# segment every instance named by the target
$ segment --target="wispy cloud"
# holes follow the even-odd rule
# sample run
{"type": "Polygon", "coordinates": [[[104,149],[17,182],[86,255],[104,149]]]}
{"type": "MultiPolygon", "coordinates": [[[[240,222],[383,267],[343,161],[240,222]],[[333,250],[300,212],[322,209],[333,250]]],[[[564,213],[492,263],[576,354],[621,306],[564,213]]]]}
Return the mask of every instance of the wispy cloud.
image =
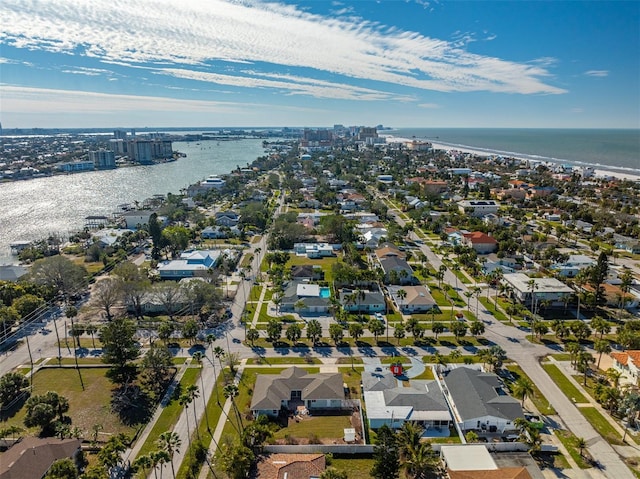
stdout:
{"type": "Polygon", "coordinates": [[[71,67],[62,70],[63,73],[78,74],[90,76],[112,75],[111,71],[103,69],[83,67],[71,67]]]}
{"type": "Polygon", "coordinates": [[[609,71],[605,70],[589,70],[584,73],[585,75],[593,77],[605,77],[609,76],[609,71]]]}
{"type": "Polygon", "coordinates": [[[420,103],[422,104],[418,104],[418,105],[420,108],[431,109],[435,109],[440,108],[440,105],[433,103],[420,103]]]}
{"type": "Polygon", "coordinates": [[[0,41],[15,47],[91,57],[102,61],[154,66],[159,73],[192,78],[207,82],[272,88],[279,92],[333,98],[326,89],[341,88],[353,81],[375,82],[375,89],[350,86],[345,92],[358,98],[386,100],[394,97],[397,85],[423,90],[448,91],[485,91],[528,94],[558,94],[566,91],[547,83],[550,73],[542,65],[530,65],[471,53],[462,48],[474,40],[473,35],[461,34],[452,41],[433,39],[415,32],[409,32],[371,23],[361,19],[326,17],[309,13],[291,5],[250,0],[210,0],[206,2],[178,0],[114,0],[107,2],[92,0],[37,0],[27,3],[21,0],[4,0],[0,5],[0,16],[4,19],[0,41]],[[233,70],[220,73],[218,64],[222,61],[266,65],[255,70],[275,70],[274,66],[284,67],[298,75],[297,79],[275,81],[254,76],[253,81],[233,70]],[[333,79],[324,86],[317,81],[328,77],[333,79]]]}

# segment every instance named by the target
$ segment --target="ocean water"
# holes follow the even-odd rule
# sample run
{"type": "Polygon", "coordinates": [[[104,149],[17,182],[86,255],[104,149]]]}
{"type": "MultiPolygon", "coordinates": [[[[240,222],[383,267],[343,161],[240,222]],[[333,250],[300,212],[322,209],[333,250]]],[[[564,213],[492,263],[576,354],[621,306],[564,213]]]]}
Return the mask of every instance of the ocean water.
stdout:
{"type": "Polygon", "coordinates": [[[588,166],[640,175],[640,130],[636,129],[484,129],[450,128],[404,128],[382,132],[399,137],[424,139],[454,147],[473,149],[502,155],[583,166],[588,166]]]}

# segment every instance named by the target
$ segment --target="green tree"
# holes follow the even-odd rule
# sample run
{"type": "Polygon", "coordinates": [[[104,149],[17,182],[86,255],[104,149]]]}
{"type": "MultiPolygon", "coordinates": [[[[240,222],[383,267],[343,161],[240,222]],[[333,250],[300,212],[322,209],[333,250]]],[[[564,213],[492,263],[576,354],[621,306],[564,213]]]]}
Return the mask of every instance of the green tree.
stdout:
{"type": "Polygon", "coordinates": [[[579,320],[575,320],[570,323],[570,328],[573,334],[578,341],[583,341],[587,339],[591,334],[591,328],[585,323],[579,320]]]}
{"type": "Polygon", "coordinates": [[[273,318],[268,321],[266,330],[267,332],[268,339],[273,342],[277,341],[281,338],[282,330],[282,323],[279,319],[273,318]]]}
{"type": "Polygon", "coordinates": [[[368,328],[370,332],[374,335],[374,338],[377,344],[379,334],[380,335],[384,333],[385,329],[385,327],[383,323],[377,319],[376,318],[372,318],[369,322],[368,324],[368,328]]]}
{"type": "Polygon", "coordinates": [[[293,345],[295,345],[301,337],[302,333],[302,329],[298,323],[294,323],[289,325],[285,333],[288,340],[292,342],[293,345]]]}
{"type": "Polygon", "coordinates": [[[445,326],[443,323],[439,322],[434,322],[431,327],[433,333],[434,333],[436,342],[438,339],[438,335],[444,332],[445,330],[445,326]]]}
{"type": "Polygon", "coordinates": [[[143,385],[157,395],[162,392],[171,376],[171,369],[173,366],[173,358],[171,353],[167,347],[163,345],[153,345],[145,354],[141,362],[142,380],[143,385]]]}
{"type": "Polygon", "coordinates": [[[314,345],[317,341],[322,337],[322,326],[318,320],[312,319],[307,323],[306,332],[307,338],[311,340],[314,345]]]}
{"type": "Polygon", "coordinates": [[[18,397],[23,393],[28,393],[27,389],[29,385],[29,381],[23,374],[11,372],[0,377],[0,405],[5,406],[18,397]]]}
{"type": "Polygon", "coordinates": [[[538,338],[540,340],[542,336],[548,333],[549,332],[549,328],[545,322],[541,321],[535,321],[533,324],[532,329],[534,333],[538,338]]]}
{"type": "Polygon", "coordinates": [[[240,443],[222,444],[218,456],[218,464],[222,471],[231,479],[244,479],[247,477],[255,457],[251,449],[240,443]]]}
{"type": "Polygon", "coordinates": [[[161,322],[158,328],[158,337],[167,344],[168,340],[172,335],[175,329],[174,324],[170,321],[165,321],[161,322]]]}
{"type": "Polygon", "coordinates": [[[194,319],[189,319],[182,325],[182,334],[183,338],[187,340],[192,344],[195,340],[199,331],[198,324],[194,319]]]}
{"type": "Polygon", "coordinates": [[[394,334],[393,332],[394,338],[398,339],[397,340],[397,344],[399,345],[400,340],[404,338],[405,336],[405,328],[403,324],[401,323],[397,323],[394,329],[394,334]]]}
{"type": "Polygon", "coordinates": [[[456,321],[451,323],[450,328],[452,332],[453,332],[456,339],[458,339],[465,336],[467,331],[467,327],[465,323],[461,321],[456,321]]]}
{"type": "Polygon", "coordinates": [[[593,356],[587,351],[580,351],[577,356],[576,361],[576,366],[579,372],[583,373],[583,385],[586,386],[586,382],[588,374],[591,370],[591,365],[594,361],[593,356]]]}
{"type": "Polygon", "coordinates": [[[471,430],[465,434],[465,439],[467,443],[475,443],[479,442],[479,438],[478,434],[475,431],[471,430]]]}
{"type": "Polygon", "coordinates": [[[319,479],[348,479],[348,474],[344,471],[340,471],[331,466],[324,470],[321,474],[320,473],[319,479]]]}
{"type": "Polygon", "coordinates": [[[336,346],[337,347],[342,340],[344,336],[344,331],[342,326],[334,323],[330,325],[329,330],[329,334],[331,338],[334,342],[336,346]]]}
{"type": "Polygon", "coordinates": [[[398,446],[395,434],[387,425],[383,425],[377,432],[376,444],[374,446],[374,464],[370,473],[373,478],[378,479],[398,479],[400,466],[398,446]]]}
{"type": "Polygon", "coordinates": [[[521,398],[522,402],[522,407],[524,407],[524,402],[526,398],[531,396],[534,392],[534,388],[532,382],[527,378],[521,375],[513,384],[513,392],[514,396],[521,398]]]}
{"type": "Polygon", "coordinates": [[[114,382],[119,383],[125,382],[127,378],[131,379],[135,374],[136,366],[132,363],[139,357],[140,351],[137,341],[135,340],[136,326],[134,322],[130,320],[122,318],[116,318],[101,329],[99,335],[101,341],[103,346],[103,352],[102,361],[107,364],[111,364],[110,377],[114,382]]]}
{"type": "Polygon", "coordinates": [[[181,442],[180,438],[177,433],[169,431],[165,431],[159,435],[157,443],[161,450],[165,451],[168,455],[173,477],[175,479],[175,471],[173,462],[173,458],[176,452],[179,452],[179,448],[181,447],[181,442]]]}
{"type": "Polygon", "coordinates": [[[54,461],[53,463],[45,476],[45,479],[74,479],[78,478],[78,471],[75,464],[72,459],[68,458],[65,458],[54,461]]]}
{"type": "Polygon", "coordinates": [[[597,339],[594,343],[594,347],[595,351],[599,354],[597,363],[596,367],[599,369],[601,359],[603,354],[607,354],[611,352],[611,346],[608,340],[601,339],[597,339]]]}
{"type": "Polygon", "coordinates": [[[485,327],[483,323],[479,321],[475,320],[477,321],[472,321],[469,328],[470,332],[473,336],[477,336],[483,334],[485,331],[485,327]]]}
{"type": "Polygon", "coordinates": [[[108,277],[97,282],[93,287],[91,297],[92,303],[103,310],[106,317],[107,321],[111,321],[113,317],[112,309],[122,300],[122,281],[116,277],[108,277]]]}
{"type": "Polygon", "coordinates": [[[19,316],[23,317],[23,318],[29,315],[45,304],[45,300],[40,297],[32,294],[26,294],[14,300],[11,306],[15,309],[19,316]]]}
{"type": "Polygon", "coordinates": [[[604,300],[604,292],[602,285],[607,278],[609,268],[607,252],[603,251],[599,255],[596,264],[587,269],[589,283],[594,289],[596,297],[596,304],[602,304],[604,300]]]}
{"type": "Polygon", "coordinates": [[[260,335],[258,330],[254,328],[252,328],[248,330],[246,335],[246,339],[251,342],[251,343],[253,347],[255,340],[259,339],[260,335]]]}
{"type": "Polygon", "coordinates": [[[593,317],[590,323],[590,327],[596,332],[600,335],[600,339],[603,339],[603,336],[611,331],[611,323],[603,318],[597,315],[593,317]]]}
{"type": "Polygon", "coordinates": [[[50,391],[42,395],[33,396],[27,400],[25,405],[26,411],[24,422],[25,426],[30,427],[39,426],[43,434],[50,434],[53,430],[53,423],[56,418],[61,422],[68,422],[64,415],[69,409],[69,403],[66,398],[53,391],[50,391]]]}
{"type": "Polygon", "coordinates": [[[357,344],[358,339],[364,334],[364,330],[361,324],[356,322],[354,322],[349,325],[349,334],[356,342],[357,344]]]}

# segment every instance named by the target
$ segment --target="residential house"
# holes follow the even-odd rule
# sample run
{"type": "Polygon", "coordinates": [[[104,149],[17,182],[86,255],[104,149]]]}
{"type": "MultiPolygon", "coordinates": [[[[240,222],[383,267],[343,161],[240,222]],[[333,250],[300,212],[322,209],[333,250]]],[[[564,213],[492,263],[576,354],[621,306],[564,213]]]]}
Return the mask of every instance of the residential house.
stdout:
{"type": "Polygon", "coordinates": [[[17,265],[0,265],[0,281],[17,282],[20,278],[28,273],[28,271],[25,267],[17,265]]]}
{"type": "Polygon", "coordinates": [[[552,306],[558,306],[562,304],[565,297],[574,294],[573,289],[555,278],[532,278],[523,273],[511,273],[509,274],[504,274],[502,279],[503,283],[511,287],[513,296],[519,301],[527,306],[532,303],[537,304],[541,301],[550,301],[552,306]]]}
{"type": "Polygon", "coordinates": [[[476,217],[482,217],[488,214],[496,214],[500,208],[500,204],[494,200],[463,200],[458,202],[459,210],[463,213],[476,217]]]}
{"type": "Polygon", "coordinates": [[[58,460],[68,458],[75,460],[81,452],[81,441],[77,439],[65,439],[47,438],[25,437],[10,448],[0,456],[0,479],[40,479],[45,476],[53,463],[58,460]]]}
{"type": "Polygon", "coordinates": [[[392,243],[384,243],[377,248],[374,253],[379,261],[385,258],[394,257],[402,259],[406,259],[406,253],[402,251],[392,243]]]}
{"type": "Polygon", "coordinates": [[[330,305],[330,289],[326,287],[304,281],[296,280],[288,283],[283,293],[280,309],[283,311],[296,311],[300,313],[307,313],[312,314],[327,313],[330,305]]]}
{"type": "Polygon", "coordinates": [[[319,259],[319,258],[335,256],[335,253],[333,248],[330,244],[326,243],[294,243],[294,251],[297,256],[305,256],[311,259],[319,259]]]}
{"type": "MultiPolygon", "coordinates": [[[[607,306],[615,308],[619,308],[624,297],[624,303],[623,308],[628,309],[634,308],[638,306],[638,298],[634,295],[630,293],[624,293],[619,286],[605,282],[601,286],[607,306]]],[[[595,291],[592,285],[586,284],[581,287],[585,291],[593,293],[595,291]]]]}
{"type": "Polygon", "coordinates": [[[564,277],[575,277],[581,271],[595,264],[595,260],[585,255],[570,255],[568,259],[563,263],[556,263],[549,268],[556,271],[559,276],[564,277]]]}
{"type": "Polygon", "coordinates": [[[630,383],[634,385],[638,385],[638,380],[640,376],[640,350],[628,350],[623,352],[611,352],[610,355],[613,360],[612,366],[614,369],[622,374],[621,382],[626,383],[630,383]]]}
{"type": "Polygon", "coordinates": [[[231,237],[236,237],[240,235],[240,230],[236,227],[209,226],[202,230],[200,235],[202,239],[225,239],[231,237]]]}
{"type": "Polygon", "coordinates": [[[319,265],[312,265],[309,264],[305,265],[295,265],[291,267],[291,277],[293,280],[308,281],[319,281],[324,279],[324,273],[322,269],[319,265]]]}
{"type": "Polygon", "coordinates": [[[229,227],[229,228],[237,226],[240,220],[240,216],[236,213],[232,211],[224,211],[215,213],[215,219],[216,225],[229,227]]]}
{"type": "Polygon", "coordinates": [[[390,372],[366,371],[362,373],[362,384],[367,412],[367,417],[370,429],[377,429],[385,425],[397,430],[406,422],[415,422],[423,426],[426,430],[425,434],[429,435],[429,429],[439,430],[443,428],[448,429],[452,421],[452,417],[443,394],[436,381],[432,380],[428,381],[412,380],[410,387],[404,387],[390,372]]]}
{"type": "Polygon", "coordinates": [[[350,312],[373,313],[386,311],[386,303],[384,295],[379,289],[375,290],[364,289],[354,290],[345,288],[340,291],[340,303],[345,310],[350,312]]]}
{"type": "Polygon", "coordinates": [[[523,418],[524,414],[519,401],[508,395],[498,375],[467,367],[459,367],[447,372],[443,380],[445,385],[445,394],[450,404],[454,419],[462,431],[472,430],[502,433],[515,430],[514,421],[518,418],[523,418]]]}
{"type": "Polygon", "coordinates": [[[422,285],[410,286],[397,286],[391,285],[387,288],[393,301],[398,307],[402,314],[406,314],[425,313],[436,307],[436,302],[426,287],[422,285]],[[405,297],[400,298],[398,292],[402,290],[405,294],[405,297]]]}
{"type": "Polygon", "coordinates": [[[360,242],[363,246],[371,248],[377,248],[381,241],[388,236],[388,232],[386,228],[370,228],[361,235],[360,242]]]}
{"type": "Polygon", "coordinates": [[[278,375],[268,374],[258,374],[253,391],[251,404],[250,408],[255,417],[262,414],[273,417],[278,415],[281,409],[291,410],[295,411],[301,405],[311,412],[318,409],[323,410],[331,409],[337,410],[345,407],[345,394],[342,373],[324,373],[310,374],[305,370],[294,366],[286,369],[278,375]]]}
{"type": "Polygon", "coordinates": [[[544,477],[538,467],[533,464],[531,457],[518,455],[512,458],[504,458],[503,453],[494,456],[490,453],[487,446],[480,444],[466,444],[464,445],[443,445],[440,450],[441,457],[445,465],[448,479],[531,479],[544,477]],[[498,465],[505,461],[508,465],[498,465]]]}
{"type": "Polygon", "coordinates": [[[189,250],[181,253],[180,258],[176,260],[164,261],[158,265],[158,270],[161,279],[165,279],[178,280],[184,278],[206,276],[209,270],[215,267],[221,255],[221,250],[189,250]]]}
{"type": "Polygon", "coordinates": [[[381,258],[379,262],[385,277],[385,283],[406,285],[415,283],[416,279],[413,275],[413,271],[410,265],[402,258],[390,256],[390,257],[381,258]]]}
{"type": "Polygon", "coordinates": [[[478,231],[465,234],[464,233],[462,241],[464,245],[473,249],[479,254],[488,254],[497,251],[498,247],[498,241],[485,233],[478,231]]]}
{"type": "Polygon", "coordinates": [[[132,210],[123,212],[122,216],[125,221],[127,229],[132,229],[134,230],[141,226],[147,225],[151,216],[155,212],[148,210],[132,210]]]}
{"type": "Polygon", "coordinates": [[[326,460],[324,454],[285,454],[279,453],[277,454],[271,454],[261,457],[256,466],[256,479],[318,479],[326,467],[326,460]]]}

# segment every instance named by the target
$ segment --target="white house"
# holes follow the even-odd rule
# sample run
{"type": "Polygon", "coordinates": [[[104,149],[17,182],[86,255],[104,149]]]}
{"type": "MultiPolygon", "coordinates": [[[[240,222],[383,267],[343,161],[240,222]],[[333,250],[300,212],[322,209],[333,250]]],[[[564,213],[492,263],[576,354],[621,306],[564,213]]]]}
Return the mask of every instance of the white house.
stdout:
{"type": "Polygon", "coordinates": [[[215,266],[221,254],[221,250],[190,250],[182,253],[179,259],[175,260],[161,262],[158,266],[158,269],[161,279],[167,279],[178,280],[184,278],[203,276],[207,275],[207,271],[215,266]]]}
{"type": "Polygon", "coordinates": [[[551,266],[550,268],[558,272],[558,275],[564,277],[575,277],[580,271],[589,267],[595,264],[595,260],[585,255],[572,255],[563,263],[557,263],[551,266]]]}
{"type": "Polygon", "coordinates": [[[149,210],[131,210],[123,213],[123,217],[126,223],[126,229],[136,229],[140,226],[143,226],[148,224],[150,217],[154,212],[149,210]]]}
{"type": "Polygon", "coordinates": [[[305,256],[311,259],[315,258],[319,258],[335,256],[333,248],[330,244],[326,243],[295,243],[294,246],[294,251],[297,256],[305,256]]]}
{"type": "Polygon", "coordinates": [[[426,287],[422,285],[410,286],[399,286],[389,285],[388,290],[393,300],[403,314],[410,314],[427,312],[436,307],[436,302],[426,287]],[[399,297],[398,292],[403,290],[405,294],[403,298],[399,297]]]}
{"type": "Polygon", "coordinates": [[[511,273],[509,274],[504,274],[502,280],[504,283],[512,288],[512,293],[517,300],[526,305],[533,300],[535,304],[541,301],[551,301],[551,304],[557,306],[561,304],[565,297],[574,293],[573,289],[555,278],[532,278],[523,273],[511,273]]]}
{"type": "Polygon", "coordinates": [[[622,373],[621,382],[626,382],[637,386],[640,375],[640,350],[628,350],[624,352],[613,352],[609,354],[613,360],[613,368],[619,372],[622,373]]]}
{"type": "Polygon", "coordinates": [[[496,214],[500,208],[500,204],[494,200],[463,200],[458,202],[458,207],[461,212],[476,217],[482,217],[491,214],[496,214]]]}

